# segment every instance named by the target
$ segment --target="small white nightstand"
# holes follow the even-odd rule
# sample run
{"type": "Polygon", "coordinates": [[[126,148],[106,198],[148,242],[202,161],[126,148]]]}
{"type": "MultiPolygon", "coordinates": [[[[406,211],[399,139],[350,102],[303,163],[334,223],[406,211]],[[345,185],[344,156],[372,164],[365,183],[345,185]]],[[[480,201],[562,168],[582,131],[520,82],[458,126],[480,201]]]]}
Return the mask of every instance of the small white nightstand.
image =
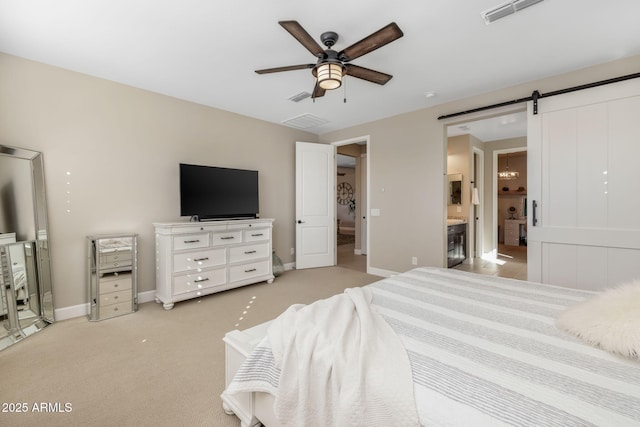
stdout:
{"type": "MultiPolygon", "coordinates": [[[[271,322],[269,321],[243,331],[235,330],[227,333],[223,339],[225,343],[225,388],[229,385],[237,371],[244,361],[251,353],[256,346],[266,336],[268,328],[271,322]]],[[[255,411],[254,393],[242,393],[228,394],[224,391],[221,396],[223,403],[223,408],[227,414],[235,414],[241,421],[241,427],[250,427],[260,423],[255,417],[255,411]]]]}

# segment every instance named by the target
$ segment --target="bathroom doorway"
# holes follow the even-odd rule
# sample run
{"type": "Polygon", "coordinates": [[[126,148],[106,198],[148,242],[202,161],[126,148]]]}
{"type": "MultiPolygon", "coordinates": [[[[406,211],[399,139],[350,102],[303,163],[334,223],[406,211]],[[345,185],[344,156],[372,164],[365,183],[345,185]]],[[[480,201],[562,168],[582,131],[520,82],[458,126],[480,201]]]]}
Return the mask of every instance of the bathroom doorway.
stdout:
{"type": "MultiPolygon", "coordinates": [[[[447,138],[447,173],[453,173],[450,167],[453,163],[459,169],[461,164],[469,164],[462,178],[468,182],[468,206],[462,205],[460,216],[467,219],[468,246],[467,253],[470,258],[453,268],[468,271],[527,280],[526,229],[526,205],[521,202],[526,199],[526,139],[527,131],[525,111],[514,111],[491,117],[480,118],[466,122],[450,124],[446,126],[447,138]],[[524,229],[520,230],[520,224],[517,225],[518,246],[504,244],[505,219],[524,222],[524,229]],[[506,157],[497,157],[509,154],[510,169],[517,167],[522,174],[522,180],[507,184],[505,180],[498,180],[498,172],[505,169],[506,157]],[[466,148],[466,161],[460,162],[460,156],[465,154],[460,148],[460,144],[466,148]],[[449,148],[449,144],[457,144],[458,149],[452,152],[449,148]],[[507,194],[502,194],[505,187],[509,187],[507,194]],[[515,161],[516,152],[521,158],[515,161]]],[[[447,208],[447,217],[451,217],[451,210],[447,208]]]]}

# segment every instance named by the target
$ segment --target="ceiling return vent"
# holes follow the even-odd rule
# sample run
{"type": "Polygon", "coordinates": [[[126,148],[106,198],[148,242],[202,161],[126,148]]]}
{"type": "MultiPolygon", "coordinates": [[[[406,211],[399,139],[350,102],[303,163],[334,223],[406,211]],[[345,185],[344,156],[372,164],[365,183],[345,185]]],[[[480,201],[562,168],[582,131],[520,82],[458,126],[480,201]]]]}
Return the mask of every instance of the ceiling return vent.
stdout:
{"type": "Polygon", "coordinates": [[[304,91],[302,92],[297,94],[292,96],[293,97],[288,98],[289,100],[297,103],[307,98],[311,97],[311,93],[304,91]]]}
{"type": "Polygon", "coordinates": [[[507,16],[540,2],[544,0],[515,0],[513,1],[509,1],[484,12],[481,13],[481,15],[487,25],[507,16]]]}
{"type": "Polygon", "coordinates": [[[315,116],[311,114],[306,113],[301,115],[288,119],[282,121],[281,123],[288,126],[300,129],[306,129],[328,123],[328,120],[315,116]]]}

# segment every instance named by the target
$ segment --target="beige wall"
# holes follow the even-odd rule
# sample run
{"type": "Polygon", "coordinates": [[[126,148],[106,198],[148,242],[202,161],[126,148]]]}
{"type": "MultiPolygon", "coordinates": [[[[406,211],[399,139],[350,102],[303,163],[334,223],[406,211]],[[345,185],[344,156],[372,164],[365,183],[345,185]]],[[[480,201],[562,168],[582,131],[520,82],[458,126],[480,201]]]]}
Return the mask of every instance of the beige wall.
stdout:
{"type": "MultiPolygon", "coordinates": [[[[411,256],[417,256],[419,265],[445,266],[444,240],[446,208],[445,194],[446,160],[444,124],[461,123],[491,115],[524,108],[522,104],[497,110],[463,116],[453,119],[438,121],[439,116],[528,96],[535,90],[545,93],[574,86],[634,73],[640,68],[640,55],[629,58],[484,94],[322,135],[320,140],[328,143],[364,135],[370,135],[369,150],[371,173],[370,207],[380,209],[380,217],[370,217],[370,264],[375,268],[391,271],[401,272],[411,268],[411,256]]],[[[382,88],[380,96],[382,102],[385,96],[382,88]]],[[[485,167],[485,173],[491,173],[489,169],[485,167]]]]}
{"type": "Polygon", "coordinates": [[[177,164],[184,162],[256,169],[260,170],[261,216],[275,218],[274,241],[275,249],[285,263],[293,261],[289,251],[294,244],[294,142],[298,140],[328,143],[369,135],[370,183],[370,207],[380,209],[380,216],[370,217],[369,262],[375,271],[401,272],[411,268],[411,257],[417,257],[419,265],[445,266],[446,170],[446,147],[444,126],[483,117],[487,112],[439,122],[438,116],[529,95],[534,90],[545,92],[636,72],[640,67],[640,56],[460,100],[318,136],[303,132],[13,57],[0,53],[0,143],[43,151],[47,185],[56,308],[86,303],[84,238],[87,234],[122,231],[140,233],[140,291],[154,290],[153,222],[177,220],[179,212],[177,164]]]}
{"type": "Polygon", "coordinates": [[[48,203],[55,309],[83,304],[88,301],[85,279],[85,235],[98,233],[139,232],[139,292],[155,290],[155,271],[153,222],[179,220],[178,164],[182,162],[259,170],[261,216],[274,218],[274,248],[285,264],[293,261],[289,250],[294,246],[294,149],[296,140],[317,141],[316,135],[250,118],[6,55],[0,53],[0,143],[43,152],[48,203]]]}

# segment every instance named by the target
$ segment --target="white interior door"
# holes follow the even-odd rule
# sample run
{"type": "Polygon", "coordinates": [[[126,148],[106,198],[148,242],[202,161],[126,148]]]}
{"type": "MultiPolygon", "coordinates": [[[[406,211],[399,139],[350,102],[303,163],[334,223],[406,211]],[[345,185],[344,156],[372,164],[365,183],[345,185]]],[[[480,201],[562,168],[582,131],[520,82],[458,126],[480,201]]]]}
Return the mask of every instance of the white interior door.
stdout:
{"type": "Polygon", "coordinates": [[[537,115],[532,115],[532,105],[529,105],[528,122],[528,280],[595,290],[640,277],[640,222],[638,218],[640,199],[634,191],[640,181],[640,145],[637,140],[640,132],[640,78],[548,98],[541,98],[537,115]]]}
{"type": "Polygon", "coordinates": [[[336,183],[335,146],[331,145],[301,142],[296,142],[296,269],[332,266],[336,264],[336,183]]]}
{"type": "Polygon", "coordinates": [[[368,180],[367,159],[367,154],[362,154],[360,164],[360,185],[361,205],[360,212],[361,216],[360,239],[360,252],[363,256],[367,254],[368,223],[367,211],[368,201],[367,195],[368,193],[367,178],[368,180]]]}

